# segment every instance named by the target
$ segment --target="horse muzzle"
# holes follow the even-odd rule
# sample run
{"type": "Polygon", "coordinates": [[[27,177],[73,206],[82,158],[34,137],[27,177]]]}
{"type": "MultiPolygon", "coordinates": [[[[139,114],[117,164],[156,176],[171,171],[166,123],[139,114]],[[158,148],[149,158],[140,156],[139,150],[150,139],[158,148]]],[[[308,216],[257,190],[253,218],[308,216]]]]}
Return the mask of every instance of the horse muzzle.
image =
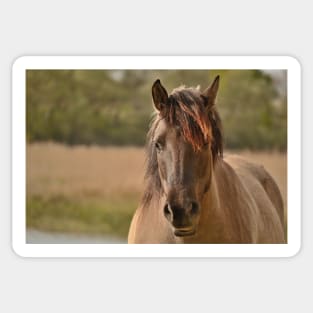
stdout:
{"type": "Polygon", "coordinates": [[[191,201],[185,206],[181,206],[173,204],[166,203],[164,207],[164,216],[170,223],[172,225],[175,236],[181,237],[194,235],[196,232],[196,226],[199,215],[199,206],[196,201],[191,201]]]}

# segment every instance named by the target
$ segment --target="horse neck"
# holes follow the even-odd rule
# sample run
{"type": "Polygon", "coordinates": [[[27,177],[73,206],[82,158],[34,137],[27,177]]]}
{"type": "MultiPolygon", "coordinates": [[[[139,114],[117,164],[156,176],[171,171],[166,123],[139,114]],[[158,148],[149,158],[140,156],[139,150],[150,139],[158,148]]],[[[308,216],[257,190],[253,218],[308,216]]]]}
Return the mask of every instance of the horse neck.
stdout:
{"type": "Polygon", "coordinates": [[[200,220],[199,228],[200,234],[204,234],[206,242],[223,243],[239,242],[243,238],[248,236],[245,233],[244,227],[241,223],[239,218],[242,214],[243,207],[239,202],[238,204],[237,189],[240,185],[240,181],[231,168],[228,167],[222,159],[218,157],[213,168],[210,188],[203,198],[201,205],[202,210],[200,220]],[[239,230],[236,232],[233,230],[239,230]]]}
{"type": "MultiPolygon", "coordinates": [[[[225,230],[225,213],[221,205],[221,201],[218,190],[219,186],[216,176],[221,174],[216,172],[217,165],[216,163],[212,170],[210,188],[203,197],[200,203],[201,208],[201,214],[199,224],[199,239],[208,242],[222,243],[229,241],[229,236],[227,232],[227,226],[225,230]]],[[[221,162],[221,160],[216,160],[216,162],[221,162]]]]}
{"type": "Polygon", "coordinates": [[[214,232],[214,242],[225,242],[229,243],[234,242],[249,242],[254,238],[250,237],[253,235],[249,229],[251,229],[250,222],[250,218],[246,211],[247,203],[247,197],[242,196],[244,190],[241,181],[233,169],[229,165],[219,158],[216,163],[213,170],[211,187],[202,202],[204,214],[203,219],[206,228],[210,233],[214,232]]]}
{"type": "Polygon", "coordinates": [[[201,207],[205,208],[204,211],[205,216],[211,215],[213,212],[218,213],[218,210],[220,206],[220,202],[216,178],[216,163],[221,161],[220,160],[218,156],[217,158],[214,165],[212,159],[209,161],[211,162],[210,166],[211,170],[210,175],[210,186],[208,190],[201,200],[201,207]]]}

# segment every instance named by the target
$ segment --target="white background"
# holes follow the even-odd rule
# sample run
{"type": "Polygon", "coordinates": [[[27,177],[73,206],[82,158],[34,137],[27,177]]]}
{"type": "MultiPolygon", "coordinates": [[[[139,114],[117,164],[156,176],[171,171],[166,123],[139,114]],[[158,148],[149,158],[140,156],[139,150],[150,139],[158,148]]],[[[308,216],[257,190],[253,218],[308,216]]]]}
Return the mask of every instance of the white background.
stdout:
{"type": "Polygon", "coordinates": [[[0,116],[1,156],[0,171],[1,175],[0,246],[0,312],[7,312],[169,312],[311,312],[313,308],[312,294],[313,234],[313,214],[309,202],[312,186],[309,182],[313,167],[308,163],[313,159],[310,138],[313,99],[311,90],[313,69],[313,47],[310,35],[313,26],[309,1],[217,1],[141,1],[89,1],[82,5],[77,1],[30,1],[1,2],[0,17],[1,56],[0,61],[0,116]],[[188,55],[289,55],[297,57],[302,64],[303,92],[303,201],[302,210],[303,232],[302,249],[296,257],[289,259],[253,259],[163,260],[143,259],[139,260],[71,259],[23,259],[16,256],[11,249],[10,151],[11,65],[16,57],[23,55],[42,55],[135,55],[139,54],[188,55]]]}

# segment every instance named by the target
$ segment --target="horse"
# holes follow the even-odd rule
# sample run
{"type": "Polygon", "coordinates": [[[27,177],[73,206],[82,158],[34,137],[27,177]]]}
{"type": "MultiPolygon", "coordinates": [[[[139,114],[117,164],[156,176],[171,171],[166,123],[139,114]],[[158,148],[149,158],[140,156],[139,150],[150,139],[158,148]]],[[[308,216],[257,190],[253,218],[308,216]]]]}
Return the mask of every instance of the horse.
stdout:
{"type": "Polygon", "coordinates": [[[235,155],[223,156],[223,135],[221,119],[216,107],[216,101],[220,78],[218,75],[209,87],[202,92],[199,87],[195,88],[182,86],[175,89],[169,94],[158,78],[152,86],[152,98],[156,113],[147,136],[147,159],[144,192],[140,203],[132,219],[128,236],[128,243],[171,243],[180,244],[201,243],[212,244],[285,243],[284,222],[284,206],[280,190],[271,175],[262,166],[251,163],[235,155]]]}

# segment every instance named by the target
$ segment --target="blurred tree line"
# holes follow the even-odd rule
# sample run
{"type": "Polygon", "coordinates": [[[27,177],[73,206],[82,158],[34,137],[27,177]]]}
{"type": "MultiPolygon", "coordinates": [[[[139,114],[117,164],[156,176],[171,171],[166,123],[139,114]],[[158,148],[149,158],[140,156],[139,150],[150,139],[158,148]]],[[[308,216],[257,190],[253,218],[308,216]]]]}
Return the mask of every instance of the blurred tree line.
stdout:
{"type": "Polygon", "coordinates": [[[174,88],[182,84],[189,86],[195,86],[200,85],[203,90],[217,74],[221,75],[220,89],[218,97],[218,108],[222,118],[224,129],[226,148],[274,149],[285,150],[287,145],[287,101],[286,94],[280,93],[273,79],[267,74],[258,70],[170,70],[27,70],[26,96],[27,106],[27,142],[53,140],[71,145],[78,144],[119,145],[144,145],[147,131],[153,110],[151,96],[151,87],[155,79],[160,78],[163,84],[169,92],[174,88]]]}

